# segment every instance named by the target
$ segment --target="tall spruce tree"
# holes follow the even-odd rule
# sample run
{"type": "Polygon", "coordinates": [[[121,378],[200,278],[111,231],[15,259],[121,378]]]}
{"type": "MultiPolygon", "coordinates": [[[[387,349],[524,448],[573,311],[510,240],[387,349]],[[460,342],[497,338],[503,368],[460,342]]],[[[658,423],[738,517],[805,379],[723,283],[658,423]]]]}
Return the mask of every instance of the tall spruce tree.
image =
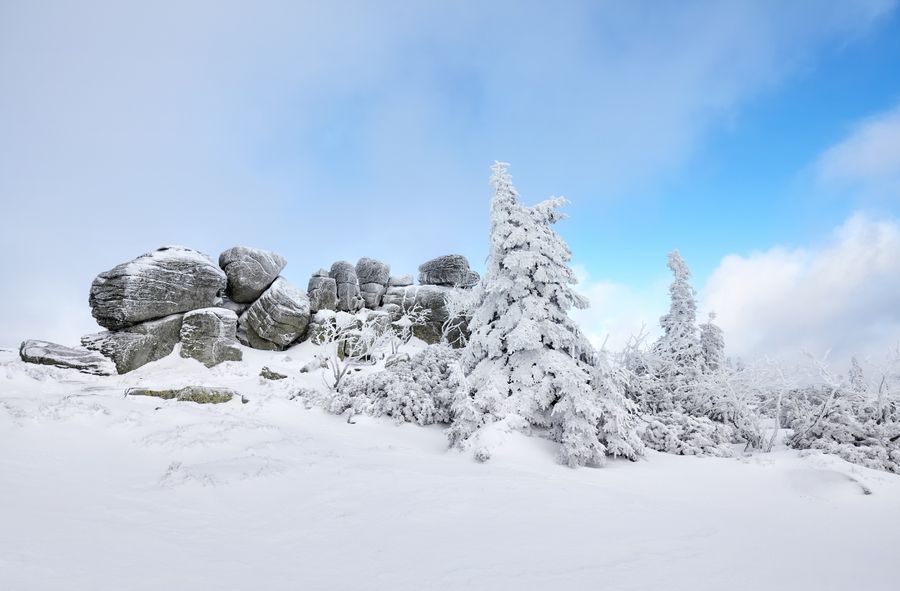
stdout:
{"type": "Polygon", "coordinates": [[[485,425],[500,420],[530,428],[546,429],[561,445],[560,460],[571,466],[600,462],[608,452],[632,457],[640,452],[640,442],[635,438],[627,409],[616,405],[625,399],[610,390],[616,384],[596,377],[597,354],[567,313],[574,308],[585,308],[589,303],[572,288],[577,279],[568,264],[572,254],[551,225],[564,217],[558,209],[566,200],[555,197],[530,208],[521,204],[505,163],[495,163],[492,169],[492,187],[490,251],[484,277],[478,288],[479,304],[469,325],[471,336],[462,357],[469,397],[455,405],[459,412],[450,431],[451,441],[462,442],[485,425]],[[614,439],[617,444],[609,451],[605,442],[614,439]]]}

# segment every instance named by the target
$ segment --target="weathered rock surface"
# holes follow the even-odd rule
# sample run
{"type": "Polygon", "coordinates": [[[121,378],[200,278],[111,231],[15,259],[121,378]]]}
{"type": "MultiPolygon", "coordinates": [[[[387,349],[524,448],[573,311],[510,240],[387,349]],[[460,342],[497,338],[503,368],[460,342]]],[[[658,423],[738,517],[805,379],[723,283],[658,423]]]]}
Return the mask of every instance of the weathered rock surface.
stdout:
{"type": "Polygon", "coordinates": [[[387,286],[390,278],[390,268],[387,264],[372,258],[364,257],[357,262],[355,269],[359,284],[375,283],[383,286],[387,286]]]}
{"type": "Polygon", "coordinates": [[[27,340],[20,344],[19,354],[23,362],[46,365],[76,370],[83,373],[94,375],[112,375],[116,373],[114,365],[107,359],[99,353],[79,348],[73,348],[50,342],[37,340],[27,340]]]}
{"type": "Polygon", "coordinates": [[[310,309],[312,313],[322,310],[335,310],[337,307],[337,285],[336,280],[328,276],[327,271],[324,276],[316,274],[311,277],[309,282],[307,291],[310,302],[310,309]]]}
{"type": "Polygon", "coordinates": [[[413,285],[400,287],[389,287],[386,291],[382,299],[382,306],[395,305],[399,306],[405,311],[415,304],[415,298],[418,287],[413,285]]]}
{"type": "Polygon", "coordinates": [[[241,303],[233,301],[227,296],[223,296],[217,306],[218,307],[233,311],[238,317],[250,307],[251,303],[241,303]]]}
{"type": "Polygon", "coordinates": [[[384,285],[377,283],[365,283],[360,286],[360,296],[363,300],[365,308],[374,309],[381,305],[383,296],[386,290],[384,285]]]}
{"type": "Polygon", "coordinates": [[[354,264],[345,261],[337,261],[331,266],[330,275],[335,281],[337,286],[337,306],[338,310],[351,312],[356,311],[362,308],[364,303],[359,293],[359,283],[354,264]]]}
{"type": "Polygon", "coordinates": [[[310,317],[310,302],[307,294],[279,276],[272,284],[251,306],[240,319],[240,323],[245,327],[250,346],[257,348],[263,348],[256,338],[267,341],[279,348],[286,347],[306,333],[310,317]]]}
{"type": "MultiPolygon", "coordinates": [[[[203,386],[190,386],[178,389],[161,389],[131,388],[125,391],[126,396],[147,396],[206,404],[215,404],[228,402],[235,397],[240,396],[236,391],[227,388],[203,386]]],[[[247,402],[242,396],[242,402],[247,402]]]]}
{"type": "Polygon", "coordinates": [[[473,287],[481,280],[479,273],[475,271],[470,270],[468,274],[466,283],[460,287],[464,287],[468,288],[473,287]]]}
{"type": "Polygon", "coordinates": [[[166,317],[137,324],[120,331],[111,332],[107,331],[84,336],[81,340],[82,345],[86,348],[100,353],[114,362],[118,373],[123,374],[134,370],[146,364],[160,359],[170,354],[179,341],[183,314],[173,314],[166,317]]]}
{"type": "Polygon", "coordinates": [[[236,335],[238,316],[232,311],[216,307],[191,311],[184,315],[180,335],[182,344],[181,351],[181,357],[196,359],[208,367],[212,367],[226,361],[242,361],[242,350],[237,346],[236,335]]]}
{"type": "Polygon", "coordinates": [[[392,287],[400,287],[409,286],[414,284],[414,279],[412,275],[406,274],[407,275],[391,276],[389,279],[388,285],[392,287]]]}
{"type": "Polygon", "coordinates": [[[446,255],[424,262],[419,268],[419,283],[423,285],[456,286],[461,287],[469,285],[471,280],[468,260],[463,255],[446,255]]]}
{"type": "Polygon", "coordinates": [[[113,330],[123,329],[141,322],[214,305],[226,285],[226,274],[204,255],[194,250],[171,245],[140,256],[132,261],[118,265],[112,269],[97,276],[91,286],[89,300],[93,316],[102,327],[113,330]]]}
{"type": "Polygon", "coordinates": [[[219,265],[224,271],[227,277],[227,294],[235,303],[252,303],[268,288],[287,264],[286,259],[277,253],[263,250],[240,246],[236,246],[225,251],[219,256],[219,265]]]}

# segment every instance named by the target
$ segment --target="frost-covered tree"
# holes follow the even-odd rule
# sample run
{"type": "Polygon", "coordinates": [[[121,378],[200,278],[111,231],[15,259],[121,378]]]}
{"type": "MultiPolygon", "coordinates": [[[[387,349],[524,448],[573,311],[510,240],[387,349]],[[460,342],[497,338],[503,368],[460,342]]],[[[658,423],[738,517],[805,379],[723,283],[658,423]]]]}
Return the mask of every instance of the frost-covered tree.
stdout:
{"type": "MultiPolygon", "coordinates": [[[[564,216],[558,209],[566,200],[555,197],[530,208],[521,204],[505,163],[496,163],[492,168],[492,186],[490,251],[483,280],[476,289],[478,304],[469,325],[471,336],[462,356],[462,367],[466,375],[469,400],[457,402],[461,424],[450,429],[451,441],[463,442],[489,423],[500,421],[519,427],[545,429],[561,444],[560,461],[572,466],[601,462],[607,452],[617,453],[605,445],[618,435],[618,428],[629,429],[627,422],[612,420],[610,409],[615,403],[610,381],[595,377],[595,351],[567,313],[574,308],[586,308],[589,302],[575,291],[576,276],[569,266],[571,252],[551,226],[564,216]]],[[[628,432],[620,434],[623,440],[631,440],[628,432]]]]}
{"type": "Polygon", "coordinates": [[[690,282],[691,272],[679,252],[675,250],[668,254],[668,266],[675,278],[669,288],[670,298],[670,311],[659,319],[663,334],[654,346],[654,353],[667,363],[664,369],[668,374],[669,383],[668,388],[675,393],[680,389],[688,386],[692,380],[696,379],[701,370],[702,352],[697,330],[696,319],[697,304],[695,291],[690,282]]]}
{"type": "Polygon", "coordinates": [[[714,323],[716,316],[714,312],[709,313],[707,322],[701,326],[700,337],[700,343],[702,364],[704,371],[717,371],[725,365],[725,343],[722,329],[714,323]]]}
{"type": "Polygon", "coordinates": [[[865,378],[865,374],[863,369],[860,365],[855,356],[851,357],[851,365],[848,374],[848,383],[851,390],[858,393],[865,393],[868,389],[868,385],[865,378]]]}

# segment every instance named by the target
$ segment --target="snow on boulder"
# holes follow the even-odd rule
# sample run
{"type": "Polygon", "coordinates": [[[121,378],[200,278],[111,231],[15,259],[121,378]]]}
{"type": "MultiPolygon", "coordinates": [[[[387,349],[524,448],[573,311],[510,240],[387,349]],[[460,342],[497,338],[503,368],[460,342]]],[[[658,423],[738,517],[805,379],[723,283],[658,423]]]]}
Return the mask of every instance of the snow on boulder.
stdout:
{"type": "Polygon", "coordinates": [[[382,306],[397,305],[404,311],[414,306],[416,294],[419,287],[412,285],[406,286],[392,286],[387,289],[382,299],[382,306]]]}
{"type": "Polygon", "coordinates": [[[208,367],[212,367],[226,361],[242,361],[242,350],[237,346],[236,335],[238,317],[233,311],[220,308],[206,308],[185,313],[180,333],[182,345],[181,350],[181,357],[196,359],[208,367]]]}
{"type": "Polygon", "coordinates": [[[129,262],[118,265],[112,269],[97,276],[91,286],[89,300],[93,316],[102,327],[113,330],[119,330],[142,322],[213,305],[226,287],[226,274],[207,257],[196,250],[175,246],[168,246],[143,255],[129,262]]]}
{"type": "Polygon", "coordinates": [[[219,266],[224,270],[227,277],[227,288],[226,292],[233,301],[239,303],[250,303],[256,300],[272,283],[287,264],[286,259],[277,253],[263,250],[240,246],[236,246],[221,253],[219,257],[219,266]]]}
{"type": "Polygon", "coordinates": [[[360,296],[362,299],[366,308],[375,309],[381,305],[383,296],[386,290],[385,286],[378,283],[365,283],[360,286],[360,296]]]}
{"type": "Polygon", "coordinates": [[[166,317],[133,325],[121,331],[106,331],[84,336],[81,340],[82,345],[86,348],[100,353],[114,362],[118,373],[123,374],[134,370],[146,364],[163,358],[171,353],[178,342],[182,324],[182,314],[173,314],[166,317]]]}
{"type": "Polygon", "coordinates": [[[359,282],[355,267],[353,264],[347,261],[337,261],[332,265],[329,276],[335,280],[337,289],[337,309],[343,311],[356,311],[363,307],[363,301],[360,296],[359,287],[359,282]]]}
{"type": "Polygon", "coordinates": [[[310,313],[310,303],[308,295],[283,278],[278,277],[241,317],[240,322],[245,328],[250,346],[257,348],[284,348],[305,334],[309,323],[310,313]],[[275,347],[268,347],[259,340],[266,341],[275,347]]]}
{"type": "Polygon", "coordinates": [[[389,278],[388,287],[401,287],[410,286],[414,284],[414,280],[412,275],[406,274],[407,275],[392,276],[389,278]]]}
{"type": "Polygon", "coordinates": [[[83,373],[95,375],[115,375],[115,368],[110,361],[98,353],[79,348],[73,348],[50,342],[38,340],[26,340],[20,344],[19,355],[23,362],[46,365],[76,370],[83,373]]]}
{"type": "Polygon", "coordinates": [[[468,260],[463,255],[446,255],[424,262],[419,268],[419,283],[423,285],[434,285],[451,287],[456,286],[460,287],[469,286],[471,281],[470,270],[468,260]]]}
{"type": "Polygon", "coordinates": [[[355,269],[358,280],[360,284],[373,283],[379,284],[383,286],[387,286],[390,278],[390,268],[387,264],[372,258],[364,257],[357,262],[355,269]]]}
{"type": "Polygon", "coordinates": [[[319,274],[313,275],[309,280],[307,293],[310,301],[310,308],[312,314],[320,310],[335,310],[337,307],[337,282],[325,272],[324,276],[319,274]]]}

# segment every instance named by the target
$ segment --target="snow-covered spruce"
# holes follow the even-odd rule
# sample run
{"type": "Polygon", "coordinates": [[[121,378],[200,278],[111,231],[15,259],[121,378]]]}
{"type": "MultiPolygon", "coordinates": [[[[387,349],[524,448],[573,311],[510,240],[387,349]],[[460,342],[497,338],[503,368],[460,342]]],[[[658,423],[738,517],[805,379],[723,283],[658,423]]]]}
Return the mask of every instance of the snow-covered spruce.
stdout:
{"type": "Polygon", "coordinates": [[[605,378],[606,369],[597,364],[597,354],[568,315],[569,309],[588,307],[588,301],[573,290],[576,278],[568,264],[572,253],[551,226],[564,216],[557,210],[566,200],[555,197],[530,208],[521,204],[505,163],[496,163],[492,168],[492,187],[490,251],[485,274],[475,293],[478,303],[469,325],[471,336],[463,352],[462,367],[466,376],[465,399],[454,401],[450,441],[458,447],[473,447],[482,459],[490,454],[478,436],[491,423],[504,422],[509,426],[545,433],[560,443],[560,461],[571,466],[601,463],[607,454],[636,457],[643,449],[633,432],[629,411],[613,380],[605,378]]]}
{"type": "Polygon", "coordinates": [[[638,405],[643,416],[641,437],[648,446],[659,451],[678,454],[730,455],[732,443],[743,443],[749,447],[761,447],[762,437],[757,414],[749,403],[756,391],[752,379],[753,375],[725,363],[723,331],[714,323],[714,314],[698,329],[696,322],[696,294],[690,283],[690,270],[678,251],[673,251],[669,256],[668,265],[674,276],[670,289],[670,310],[659,320],[663,334],[648,350],[643,347],[641,338],[635,339],[622,353],[620,362],[627,375],[625,386],[629,397],[638,405]]]}

